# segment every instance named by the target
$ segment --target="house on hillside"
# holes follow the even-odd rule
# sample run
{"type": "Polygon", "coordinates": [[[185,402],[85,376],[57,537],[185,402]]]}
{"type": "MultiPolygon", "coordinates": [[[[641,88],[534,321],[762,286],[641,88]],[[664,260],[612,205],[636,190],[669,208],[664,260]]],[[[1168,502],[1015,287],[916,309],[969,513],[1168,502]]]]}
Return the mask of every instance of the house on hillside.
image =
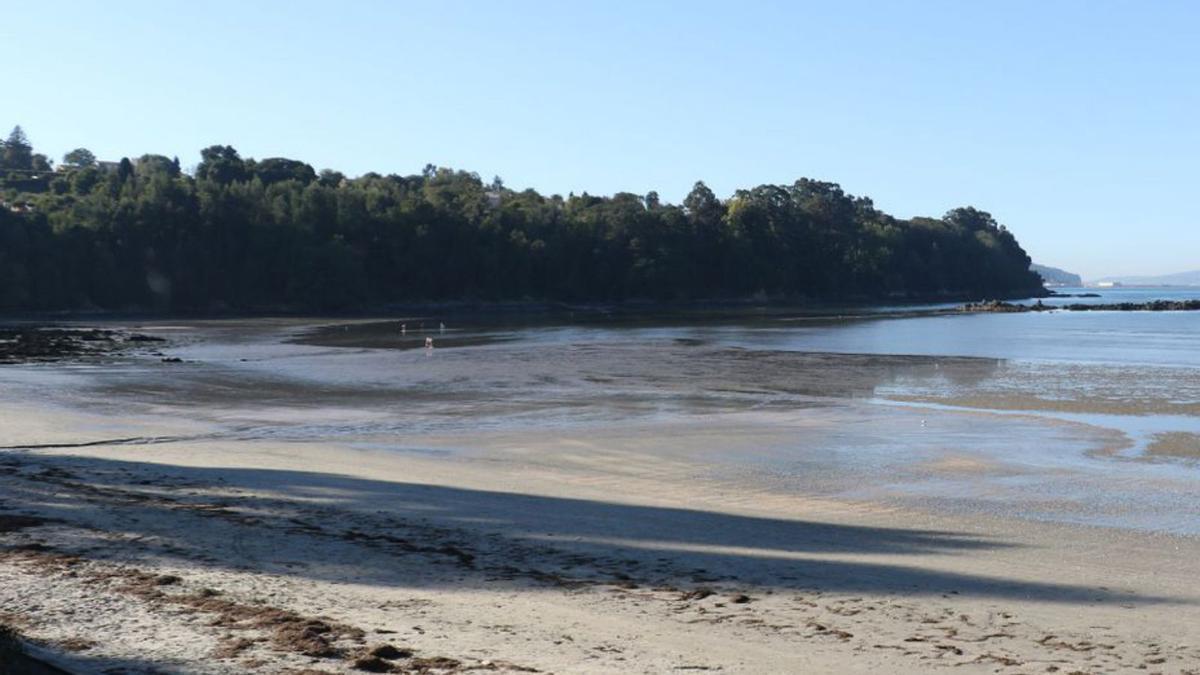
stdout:
{"type": "Polygon", "coordinates": [[[10,202],[6,200],[0,199],[0,208],[4,208],[14,213],[28,213],[34,211],[34,206],[28,202],[10,202]]]}

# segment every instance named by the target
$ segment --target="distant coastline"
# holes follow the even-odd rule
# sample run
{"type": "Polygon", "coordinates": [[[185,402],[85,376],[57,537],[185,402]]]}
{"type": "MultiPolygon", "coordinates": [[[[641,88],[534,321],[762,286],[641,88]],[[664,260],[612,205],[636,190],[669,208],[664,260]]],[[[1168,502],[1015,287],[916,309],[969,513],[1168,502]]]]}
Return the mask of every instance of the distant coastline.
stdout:
{"type": "Polygon", "coordinates": [[[1106,276],[1087,283],[1091,286],[1096,286],[1107,284],[1123,287],[1148,288],[1157,288],[1200,287],[1200,269],[1163,275],[1120,275],[1106,276]]]}

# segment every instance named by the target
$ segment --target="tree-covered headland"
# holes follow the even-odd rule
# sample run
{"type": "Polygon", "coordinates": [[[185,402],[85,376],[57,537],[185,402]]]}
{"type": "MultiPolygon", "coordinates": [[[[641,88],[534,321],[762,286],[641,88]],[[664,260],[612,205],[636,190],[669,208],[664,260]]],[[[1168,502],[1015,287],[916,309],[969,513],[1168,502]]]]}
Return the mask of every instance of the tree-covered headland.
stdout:
{"type": "Polygon", "coordinates": [[[477,174],[430,166],[415,176],[367,174],[353,178],[288,158],[245,159],[231,146],[206,147],[193,171],[184,172],[178,159],[153,154],[103,163],[84,147],[66,154],[57,166],[35,150],[19,127],[3,143],[0,164],[0,310],[96,309],[177,311],[354,309],[397,303],[454,300],[608,302],[642,299],[673,301],[767,298],[779,301],[1013,297],[1041,293],[1041,278],[1029,271],[1030,260],[1011,232],[982,210],[958,207],[941,218],[899,219],[877,210],[869,198],[850,196],[835,183],[801,179],[789,185],[761,185],[721,199],[699,181],[680,205],[664,203],[656,193],[560,196],[508,189],[498,178],[485,183],[477,174]]]}

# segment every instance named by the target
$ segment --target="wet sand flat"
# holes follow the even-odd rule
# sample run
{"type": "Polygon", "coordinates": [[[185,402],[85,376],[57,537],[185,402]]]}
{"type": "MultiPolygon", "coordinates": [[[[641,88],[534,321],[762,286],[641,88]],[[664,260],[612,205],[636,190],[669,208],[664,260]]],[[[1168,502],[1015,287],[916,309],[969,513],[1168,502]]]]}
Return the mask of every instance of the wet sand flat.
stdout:
{"type": "Polygon", "coordinates": [[[1152,443],[1147,447],[1147,455],[1153,458],[1184,458],[1192,460],[1200,460],[1200,434],[1180,432],[1170,432],[1157,435],[1152,443]]]}

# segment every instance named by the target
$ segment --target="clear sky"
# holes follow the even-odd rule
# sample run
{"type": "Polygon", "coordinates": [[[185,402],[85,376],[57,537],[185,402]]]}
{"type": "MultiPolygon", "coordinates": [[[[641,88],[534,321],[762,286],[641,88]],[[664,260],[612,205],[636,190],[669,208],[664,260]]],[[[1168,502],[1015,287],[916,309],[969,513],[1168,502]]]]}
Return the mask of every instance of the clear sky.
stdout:
{"type": "Polygon", "coordinates": [[[991,212],[1014,231],[1035,260],[1095,277],[1106,274],[1165,273],[1200,267],[1200,9],[1200,1],[1020,1],[736,2],[399,2],[260,1],[30,2],[0,0],[0,126],[23,125],[36,148],[57,160],[70,148],[86,146],[104,160],[152,152],[179,156],[186,167],[197,162],[201,146],[232,144],[246,157],[288,156],[347,172],[415,173],[428,162],[502,177],[510,187],[561,193],[657,192],[678,202],[696,180],[704,180],[720,195],[762,183],[788,183],[803,176],[835,181],[897,216],[938,215],[955,206],[973,205],[991,212]]]}

